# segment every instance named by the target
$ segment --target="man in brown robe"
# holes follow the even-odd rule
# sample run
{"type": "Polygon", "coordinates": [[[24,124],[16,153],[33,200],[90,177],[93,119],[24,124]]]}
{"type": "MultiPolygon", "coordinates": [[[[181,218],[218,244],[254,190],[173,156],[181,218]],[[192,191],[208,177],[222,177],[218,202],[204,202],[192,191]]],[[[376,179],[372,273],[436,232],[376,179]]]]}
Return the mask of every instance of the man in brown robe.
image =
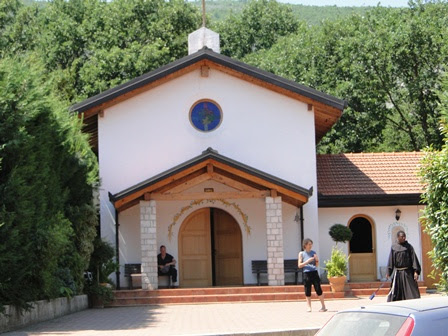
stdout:
{"type": "Polygon", "coordinates": [[[386,278],[392,277],[391,290],[386,301],[395,301],[420,298],[417,280],[421,270],[420,264],[413,248],[406,240],[406,235],[402,230],[397,233],[397,243],[393,244],[390,252],[388,264],[388,270],[386,278]]]}

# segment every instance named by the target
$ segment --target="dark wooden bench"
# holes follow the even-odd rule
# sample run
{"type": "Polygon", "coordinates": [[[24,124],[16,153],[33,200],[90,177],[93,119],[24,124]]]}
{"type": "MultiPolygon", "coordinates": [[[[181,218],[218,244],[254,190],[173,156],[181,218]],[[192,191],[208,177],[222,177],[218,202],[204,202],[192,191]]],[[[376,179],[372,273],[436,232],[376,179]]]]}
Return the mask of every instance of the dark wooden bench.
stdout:
{"type": "MultiPolygon", "coordinates": [[[[129,289],[133,289],[133,283],[132,279],[133,275],[136,276],[140,276],[141,278],[141,264],[125,264],[125,271],[124,276],[129,278],[128,282],[129,286],[128,284],[129,289]]],[[[168,287],[172,286],[171,285],[171,276],[169,275],[157,275],[160,277],[168,277],[168,287]]]]}
{"type": "MultiPolygon", "coordinates": [[[[288,273],[294,273],[295,275],[295,284],[298,285],[298,277],[300,273],[302,277],[301,282],[303,281],[303,270],[299,268],[298,267],[298,260],[296,259],[286,259],[288,260],[284,260],[284,270],[285,274],[288,273]]],[[[252,260],[252,273],[256,273],[257,275],[257,285],[260,285],[260,274],[267,274],[267,260],[252,260]]]]}

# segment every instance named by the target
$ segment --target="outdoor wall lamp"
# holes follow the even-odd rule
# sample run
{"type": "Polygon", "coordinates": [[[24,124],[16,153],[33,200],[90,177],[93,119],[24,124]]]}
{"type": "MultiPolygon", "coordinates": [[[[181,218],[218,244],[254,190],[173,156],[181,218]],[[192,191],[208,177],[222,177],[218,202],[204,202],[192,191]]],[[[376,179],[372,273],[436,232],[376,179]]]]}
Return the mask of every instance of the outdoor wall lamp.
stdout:
{"type": "Polygon", "coordinates": [[[395,213],[395,217],[397,221],[399,220],[401,215],[401,211],[400,209],[396,209],[395,213]]]}
{"type": "Polygon", "coordinates": [[[297,211],[295,216],[294,219],[295,223],[296,221],[298,224],[301,219],[301,215],[300,217],[299,211],[297,211]]]}

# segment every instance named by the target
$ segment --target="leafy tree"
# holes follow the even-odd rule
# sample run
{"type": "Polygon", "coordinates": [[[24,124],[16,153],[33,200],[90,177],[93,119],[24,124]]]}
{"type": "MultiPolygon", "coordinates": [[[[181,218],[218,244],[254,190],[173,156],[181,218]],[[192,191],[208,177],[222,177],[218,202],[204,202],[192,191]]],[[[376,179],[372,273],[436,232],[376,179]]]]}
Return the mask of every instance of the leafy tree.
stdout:
{"type": "Polygon", "coordinates": [[[356,15],[346,19],[333,22],[324,22],[322,26],[300,28],[296,34],[281,39],[270,49],[246,56],[245,61],[278,74],[347,100],[348,106],[341,119],[319,144],[319,152],[344,152],[418,150],[430,144],[440,148],[441,138],[437,124],[438,116],[436,108],[438,101],[437,95],[438,81],[448,62],[448,54],[442,51],[447,42],[448,3],[413,3],[409,9],[392,10],[385,8],[376,8],[362,17],[356,15]]]}
{"type": "Polygon", "coordinates": [[[2,0],[0,3],[0,58],[7,56],[12,56],[33,50],[35,46],[36,38],[40,32],[37,21],[37,17],[39,12],[39,3],[24,6],[21,0],[2,0]]]}
{"type": "Polygon", "coordinates": [[[444,135],[444,143],[440,151],[437,151],[432,148],[427,149],[420,172],[425,189],[422,195],[422,202],[426,204],[422,217],[426,232],[430,235],[434,248],[430,253],[434,267],[441,276],[438,286],[443,291],[448,292],[448,193],[448,77],[445,77],[443,89],[440,92],[441,102],[442,132],[444,135]]]}
{"type": "Polygon", "coordinates": [[[19,59],[0,59],[0,247],[0,303],[26,307],[26,302],[35,300],[79,293],[82,289],[83,271],[87,268],[97,224],[96,211],[92,204],[92,192],[97,179],[96,160],[88,145],[86,136],[81,133],[81,126],[77,118],[70,118],[67,111],[51,92],[51,83],[45,81],[45,76],[37,58],[19,59]]]}
{"type": "Polygon", "coordinates": [[[448,62],[448,55],[442,52],[442,47],[447,44],[446,31],[448,8],[448,4],[431,4],[411,3],[411,8],[397,12],[391,12],[381,15],[383,11],[373,16],[369,23],[369,27],[374,26],[375,31],[371,39],[363,45],[367,47],[366,54],[370,56],[363,62],[371,68],[368,77],[377,80],[382,87],[381,93],[390,112],[386,114],[387,124],[384,134],[389,136],[384,139],[390,141],[397,149],[408,150],[418,150],[431,144],[440,149],[442,142],[442,137],[438,129],[439,117],[436,107],[439,102],[437,95],[441,73],[448,62]],[[384,27],[388,27],[388,31],[384,31],[384,27]]]}
{"type": "Polygon", "coordinates": [[[167,2],[163,0],[117,0],[110,2],[99,0],[54,0],[42,5],[21,6],[17,0],[6,0],[8,4],[8,20],[0,18],[0,56],[34,52],[41,59],[53,79],[60,96],[71,103],[77,102],[184,56],[187,52],[187,35],[200,26],[201,16],[195,5],[179,0],[174,0],[167,2]]]}
{"type": "Polygon", "coordinates": [[[10,39],[9,32],[10,28],[14,22],[17,13],[20,8],[21,4],[19,0],[5,0],[0,2],[0,56],[1,58],[4,51],[10,43],[10,39]]]}
{"type": "Polygon", "coordinates": [[[234,14],[230,16],[225,21],[217,23],[213,29],[217,31],[220,35],[221,45],[221,52],[226,55],[236,58],[241,58],[256,51],[270,48],[280,37],[290,34],[296,31],[299,25],[298,21],[292,13],[291,7],[277,2],[274,0],[250,0],[240,14],[234,14]]]}
{"type": "Polygon", "coordinates": [[[43,33],[39,34],[36,50],[45,62],[47,69],[52,72],[57,81],[59,88],[72,103],[96,94],[184,56],[187,52],[187,35],[200,26],[200,14],[194,6],[181,0],[166,1],[160,0],[134,0],[130,1],[118,0],[109,3],[97,0],[74,0],[68,1],[56,0],[41,11],[39,18],[43,33]]]}

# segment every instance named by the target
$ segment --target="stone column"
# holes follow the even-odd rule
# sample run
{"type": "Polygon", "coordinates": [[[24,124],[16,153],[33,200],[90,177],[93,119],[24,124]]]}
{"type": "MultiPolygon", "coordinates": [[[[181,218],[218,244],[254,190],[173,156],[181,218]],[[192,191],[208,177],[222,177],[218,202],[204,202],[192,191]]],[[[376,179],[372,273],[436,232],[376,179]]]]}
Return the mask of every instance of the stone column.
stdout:
{"type": "Polygon", "coordinates": [[[156,201],[152,200],[153,201],[140,201],[140,217],[141,239],[141,260],[142,282],[142,289],[158,289],[157,259],[157,241],[156,230],[157,226],[156,215],[156,201]]]}
{"type": "Polygon", "coordinates": [[[284,261],[283,238],[282,206],[282,201],[281,197],[266,197],[265,201],[266,203],[266,216],[267,238],[267,256],[268,278],[268,286],[277,286],[284,285],[285,281],[284,272],[284,261]]]}

